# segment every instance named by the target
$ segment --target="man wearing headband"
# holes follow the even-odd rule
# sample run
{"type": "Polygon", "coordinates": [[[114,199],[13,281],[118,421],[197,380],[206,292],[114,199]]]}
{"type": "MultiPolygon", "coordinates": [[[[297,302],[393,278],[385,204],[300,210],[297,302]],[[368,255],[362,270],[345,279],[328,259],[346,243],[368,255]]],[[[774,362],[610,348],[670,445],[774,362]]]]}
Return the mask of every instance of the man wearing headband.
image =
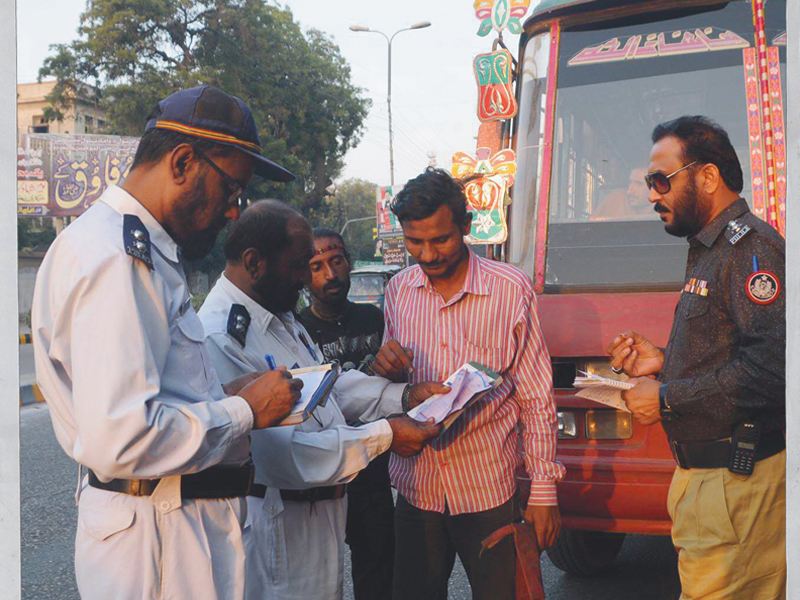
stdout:
{"type": "MultiPolygon", "coordinates": [[[[372,460],[388,450],[410,457],[440,432],[440,427],[415,421],[401,414],[430,395],[448,390],[439,384],[399,385],[352,370],[339,376],[330,399],[301,424],[278,427],[251,435],[256,484],[248,500],[248,533],[245,537],[247,600],[340,600],[342,596],[347,483],[372,460]]],[[[229,230],[225,244],[226,268],[200,310],[212,363],[222,380],[231,380],[251,372],[268,370],[272,364],[303,368],[327,362],[293,312],[303,287],[310,279],[309,262],[314,255],[312,231],[304,217],[287,205],[271,199],[254,203],[229,230]]]]}
{"type": "MultiPolygon", "coordinates": [[[[371,372],[370,364],[380,348],[384,330],[383,312],[375,306],[368,304],[357,304],[349,301],[351,263],[349,254],[340,233],[330,229],[318,228],[314,230],[315,254],[310,263],[311,279],[308,288],[312,297],[312,305],[301,312],[300,319],[322,351],[327,361],[335,360],[363,371],[371,372]]],[[[348,486],[348,504],[346,540],[351,552],[353,588],[355,600],[391,600],[394,553],[394,503],[388,470],[389,452],[372,461],[348,486]]]]}
{"type": "Polygon", "coordinates": [[[33,299],[32,322],[37,379],[47,401],[57,438],[65,453],[89,470],[77,492],[79,511],[75,561],[77,587],[83,600],[140,600],[144,598],[243,599],[245,560],[243,533],[247,496],[254,472],[249,457],[248,432],[278,424],[297,400],[303,383],[282,370],[221,386],[204,347],[203,327],[193,309],[184,271],[184,261],[206,256],[226,221],[239,218],[239,198],[254,173],[265,179],[288,182],[295,176],[262,155],[257,130],[248,106],[211,85],[176,92],[158,104],[147,123],[128,177],[121,186],[110,186],[98,201],[54,240],[39,271],[33,299]]]}

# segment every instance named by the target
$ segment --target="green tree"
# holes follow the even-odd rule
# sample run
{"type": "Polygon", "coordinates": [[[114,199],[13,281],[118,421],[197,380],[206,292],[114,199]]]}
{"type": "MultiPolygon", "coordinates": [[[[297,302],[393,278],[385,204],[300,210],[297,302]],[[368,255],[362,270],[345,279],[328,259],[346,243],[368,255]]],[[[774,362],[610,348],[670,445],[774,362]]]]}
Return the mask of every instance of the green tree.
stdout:
{"type": "Polygon", "coordinates": [[[344,181],[336,185],[334,193],[326,197],[320,208],[315,210],[309,216],[313,226],[322,226],[331,228],[337,231],[341,231],[349,220],[373,217],[372,219],[353,222],[348,224],[343,237],[353,260],[375,261],[373,231],[376,226],[375,206],[377,189],[377,185],[361,179],[353,178],[344,181]]]}
{"type": "Polygon", "coordinates": [[[78,94],[86,91],[82,86],[91,84],[108,112],[110,133],[140,136],[146,117],[160,99],[179,89],[209,83],[242,98],[253,110],[266,155],[286,166],[299,177],[292,185],[254,181],[246,195],[251,198],[270,197],[285,199],[307,215],[322,207],[326,189],[341,171],[346,152],[358,142],[370,103],[350,81],[350,68],[331,39],[314,28],[303,33],[289,9],[265,4],[265,0],[91,0],[81,16],[78,39],[69,44],[55,45],[40,71],[40,78],[55,77],[57,84],[49,97],[48,119],[61,119],[78,94]]]}

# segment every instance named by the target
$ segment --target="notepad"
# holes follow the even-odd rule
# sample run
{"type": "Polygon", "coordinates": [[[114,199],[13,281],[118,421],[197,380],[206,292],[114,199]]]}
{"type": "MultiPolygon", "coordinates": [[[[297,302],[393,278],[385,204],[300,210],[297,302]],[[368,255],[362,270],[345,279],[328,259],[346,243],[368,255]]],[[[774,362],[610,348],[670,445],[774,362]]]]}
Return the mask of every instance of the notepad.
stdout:
{"type": "Polygon", "coordinates": [[[338,361],[330,364],[289,370],[292,377],[303,381],[304,385],[301,391],[301,397],[295,404],[290,413],[284,420],[280,422],[278,426],[297,425],[306,421],[319,406],[324,406],[340,373],[338,361]]]}
{"type": "Polygon", "coordinates": [[[471,362],[464,364],[443,383],[451,388],[450,393],[433,395],[424,402],[408,412],[408,416],[420,421],[426,421],[432,418],[436,424],[442,423],[446,430],[468,408],[502,383],[502,377],[479,363],[471,362]]]}
{"type": "Polygon", "coordinates": [[[616,380],[589,373],[582,371],[578,371],[584,375],[576,377],[573,385],[577,388],[583,388],[575,395],[621,411],[630,412],[621,396],[621,391],[633,388],[634,384],[627,381],[616,380]]]}

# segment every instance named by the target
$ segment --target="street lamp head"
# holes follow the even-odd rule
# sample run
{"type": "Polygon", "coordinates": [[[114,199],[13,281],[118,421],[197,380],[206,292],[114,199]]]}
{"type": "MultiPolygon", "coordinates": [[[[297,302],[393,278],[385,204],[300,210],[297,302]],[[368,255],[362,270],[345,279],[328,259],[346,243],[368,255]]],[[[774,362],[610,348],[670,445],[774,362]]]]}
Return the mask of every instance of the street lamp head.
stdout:
{"type": "Polygon", "coordinates": [[[349,28],[351,31],[358,32],[367,32],[371,31],[370,28],[357,25],[354,25],[349,28]]]}
{"type": "Polygon", "coordinates": [[[423,21],[410,26],[408,30],[412,30],[426,28],[431,26],[431,23],[427,21],[423,21]]]}

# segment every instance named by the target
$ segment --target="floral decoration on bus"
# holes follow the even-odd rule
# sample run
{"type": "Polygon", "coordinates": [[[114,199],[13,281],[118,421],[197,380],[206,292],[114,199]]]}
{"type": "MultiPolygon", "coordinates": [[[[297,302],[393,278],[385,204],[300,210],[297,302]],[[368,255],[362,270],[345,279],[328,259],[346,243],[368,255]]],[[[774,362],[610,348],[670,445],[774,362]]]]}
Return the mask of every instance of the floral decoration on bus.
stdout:
{"type": "Polygon", "coordinates": [[[491,53],[476,55],[474,62],[474,70],[479,92],[478,105],[478,117],[481,122],[511,119],[516,115],[518,106],[514,93],[512,82],[512,70],[513,60],[511,54],[506,50],[502,49],[491,53]]]}
{"type": "Polygon", "coordinates": [[[522,30],[521,18],[528,10],[531,0],[475,0],[474,5],[476,17],[481,20],[478,36],[485,37],[493,29],[500,34],[507,28],[512,34],[519,34],[522,30]]]}
{"type": "Polygon", "coordinates": [[[576,66],[660,57],[666,57],[705,52],[749,48],[751,43],[733,31],[710,27],[688,31],[679,30],[669,33],[654,33],[647,35],[636,35],[625,38],[615,37],[601,44],[583,49],[567,62],[569,66],[576,66]]]}
{"type": "Polygon", "coordinates": [[[452,161],[452,176],[458,179],[470,179],[465,185],[468,207],[473,216],[471,232],[466,238],[467,242],[473,244],[495,244],[505,242],[508,232],[504,208],[510,201],[507,194],[508,188],[513,184],[516,172],[516,157],[514,151],[509,149],[503,150],[492,155],[489,148],[477,148],[475,157],[460,151],[453,154],[452,161]]]}

